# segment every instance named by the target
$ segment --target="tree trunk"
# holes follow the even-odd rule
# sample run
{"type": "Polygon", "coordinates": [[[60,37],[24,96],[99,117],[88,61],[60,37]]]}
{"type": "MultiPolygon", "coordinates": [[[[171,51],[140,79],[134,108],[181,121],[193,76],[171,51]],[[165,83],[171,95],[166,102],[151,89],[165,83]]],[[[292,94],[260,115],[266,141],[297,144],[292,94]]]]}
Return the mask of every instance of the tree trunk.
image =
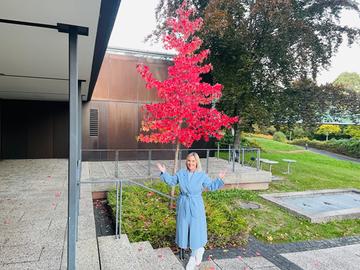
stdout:
{"type": "Polygon", "coordinates": [[[236,149],[240,149],[241,139],[241,130],[240,125],[237,125],[235,132],[234,141],[234,148],[236,149]]]}
{"type": "Polygon", "coordinates": [[[328,137],[329,135],[327,132],[326,137],[326,141],[328,141],[328,137]]]}
{"type": "MultiPolygon", "coordinates": [[[[178,161],[179,163],[178,156],[179,156],[180,144],[178,140],[176,142],[176,149],[175,153],[174,162],[173,175],[175,175],[177,171],[178,167],[178,161]]],[[[173,198],[175,195],[175,187],[171,187],[171,192],[170,194],[173,198]]],[[[174,207],[174,203],[172,199],[170,203],[170,208],[172,208],[174,207]]],[[[181,160],[180,161],[181,163],[181,160]]]]}

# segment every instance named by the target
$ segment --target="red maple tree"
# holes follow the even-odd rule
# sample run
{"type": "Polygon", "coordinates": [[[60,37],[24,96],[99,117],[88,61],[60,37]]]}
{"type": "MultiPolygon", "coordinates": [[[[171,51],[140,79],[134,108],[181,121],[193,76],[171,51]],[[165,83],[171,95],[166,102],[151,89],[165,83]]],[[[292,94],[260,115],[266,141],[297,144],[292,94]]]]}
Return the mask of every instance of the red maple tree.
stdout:
{"type": "Polygon", "coordinates": [[[222,128],[228,128],[237,121],[237,117],[230,117],[218,111],[212,106],[213,102],[221,97],[222,85],[218,84],[212,85],[202,81],[201,74],[209,73],[212,69],[212,64],[204,64],[204,61],[208,56],[211,51],[207,50],[198,51],[203,41],[193,33],[197,32],[202,26],[203,21],[201,18],[191,19],[195,14],[195,8],[188,8],[186,0],[176,12],[177,16],[168,18],[166,23],[169,31],[164,37],[163,41],[166,49],[175,49],[178,53],[173,59],[173,66],[168,67],[168,78],[162,82],[154,78],[148,67],[142,64],[138,65],[137,69],[146,82],[147,89],[157,88],[158,96],[164,101],[159,103],[143,105],[146,113],[141,128],[142,133],[138,137],[139,141],[149,143],[175,143],[176,147],[174,173],[177,168],[177,160],[180,144],[188,148],[195,142],[202,138],[207,142],[211,136],[221,140],[223,135],[222,128]]]}

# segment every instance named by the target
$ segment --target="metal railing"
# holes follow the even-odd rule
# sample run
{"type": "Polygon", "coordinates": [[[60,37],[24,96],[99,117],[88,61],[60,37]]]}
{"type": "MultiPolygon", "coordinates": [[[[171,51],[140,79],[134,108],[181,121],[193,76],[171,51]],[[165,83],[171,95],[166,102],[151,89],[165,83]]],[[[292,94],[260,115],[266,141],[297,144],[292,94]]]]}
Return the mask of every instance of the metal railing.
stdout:
{"type": "MultiPolygon", "coordinates": [[[[151,176],[151,161],[157,160],[153,154],[157,151],[159,152],[170,151],[173,155],[176,149],[99,149],[91,150],[87,149],[82,152],[106,153],[106,158],[101,158],[99,161],[108,160],[110,155],[110,160],[114,161],[114,173],[115,179],[98,180],[98,179],[91,181],[81,181],[80,184],[115,184],[116,193],[115,226],[115,238],[120,239],[122,230],[123,196],[123,188],[124,184],[136,185],[150,191],[172,200],[176,200],[177,199],[150,187],[129,179],[119,179],[119,171],[120,153],[125,152],[133,153],[144,152],[147,157],[147,176],[151,176]]],[[[253,165],[258,171],[260,168],[260,149],[256,148],[244,148],[236,149],[231,146],[227,148],[221,148],[220,148],[219,144],[217,148],[207,149],[180,149],[178,158],[180,159],[179,165],[181,169],[181,160],[186,157],[189,152],[196,152],[207,159],[206,160],[205,170],[207,174],[209,170],[209,159],[211,154],[219,160],[221,153],[227,154],[228,156],[227,160],[229,164],[232,163],[232,171],[235,172],[235,163],[239,163],[242,166],[249,166],[253,165]],[[253,161],[251,165],[249,161],[253,161]]],[[[164,155],[160,155],[162,158],[164,155]]],[[[79,194],[78,193],[80,199],[80,192],[79,194]]]]}
{"type": "Polygon", "coordinates": [[[115,179],[111,180],[106,180],[86,181],[82,181],[79,183],[84,184],[94,184],[115,183],[116,189],[116,195],[115,224],[115,236],[116,240],[121,238],[122,226],[122,216],[123,208],[122,203],[123,185],[124,183],[128,183],[139,186],[143,188],[158,194],[167,198],[171,200],[176,200],[176,198],[163,193],[155,189],[146,186],[140,183],[127,179],[115,179]]]}
{"type": "MultiPolygon", "coordinates": [[[[151,162],[158,160],[173,160],[176,149],[83,149],[83,161],[114,161],[114,177],[119,178],[119,161],[143,160],[147,160],[147,172],[144,176],[151,177],[151,162]]],[[[178,165],[180,169],[182,166],[182,162],[190,152],[197,152],[201,158],[206,158],[205,171],[207,174],[209,171],[209,158],[212,156],[218,159],[220,158],[220,153],[227,153],[228,157],[228,163],[232,163],[232,171],[235,172],[235,162],[238,162],[242,166],[248,166],[255,167],[258,171],[260,168],[260,148],[249,148],[241,147],[240,149],[236,149],[231,145],[227,148],[221,148],[218,144],[218,148],[200,149],[180,149],[178,156],[179,163],[178,165]]]]}

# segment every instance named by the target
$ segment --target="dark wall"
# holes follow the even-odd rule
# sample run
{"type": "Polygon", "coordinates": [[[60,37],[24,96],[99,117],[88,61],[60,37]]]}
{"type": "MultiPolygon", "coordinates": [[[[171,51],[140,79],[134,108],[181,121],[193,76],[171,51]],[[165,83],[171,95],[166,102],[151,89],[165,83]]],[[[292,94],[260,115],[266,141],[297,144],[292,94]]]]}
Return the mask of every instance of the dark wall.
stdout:
{"type": "Polygon", "coordinates": [[[68,154],[68,105],[64,102],[19,101],[17,100],[3,100],[0,105],[1,141],[1,158],[5,159],[18,158],[67,158],[68,154]]]}

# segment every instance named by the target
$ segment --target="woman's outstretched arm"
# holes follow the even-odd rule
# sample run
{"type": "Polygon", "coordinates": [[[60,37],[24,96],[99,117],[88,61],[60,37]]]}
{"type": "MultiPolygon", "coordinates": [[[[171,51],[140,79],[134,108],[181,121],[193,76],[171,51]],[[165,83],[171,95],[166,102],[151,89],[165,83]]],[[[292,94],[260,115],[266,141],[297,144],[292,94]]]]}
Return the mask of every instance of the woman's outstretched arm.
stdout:
{"type": "Polygon", "coordinates": [[[166,168],[163,164],[157,163],[157,166],[161,173],[160,175],[160,179],[164,181],[166,183],[171,186],[173,186],[177,185],[179,181],[178,180],[178,176],[176,175],[173,176],[166,172],[166,168]]]}
{"type": "Polygon", "coordinates": [[[214,180],[213,180],[206,175],[205,174],[205,179],[203,183],[203,187],[206,188],[211,191],[214,191],[221,188],[224,184],[223,180],[225,176],[225,172],[223,171],[219,173],[219,177],[214,180]]]}

